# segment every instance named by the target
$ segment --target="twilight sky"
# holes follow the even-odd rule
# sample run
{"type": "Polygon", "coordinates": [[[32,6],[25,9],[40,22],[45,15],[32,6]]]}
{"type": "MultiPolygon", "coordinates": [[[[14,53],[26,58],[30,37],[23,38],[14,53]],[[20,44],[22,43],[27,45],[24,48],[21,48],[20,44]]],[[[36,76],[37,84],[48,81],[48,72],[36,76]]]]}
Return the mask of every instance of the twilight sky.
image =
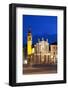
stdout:
{"type": "Polygon", "coordinates": [[[57,42],[57,16],[44,16],[30,15],[23,15],[22,18],[22,22],[23,26],[22,24],[23,28],[22,26],[23,34],[23,40],[24,42],[22,43],[26,44],[27,42],[27,34],[29,30],[29,27],[31,27],[32,39],[34,45],[37,41],[38,43],[38,39],[39,37],[41,41],[42,37],[43,37],[45,41],[47,38],[50,44],[56,42],[57,42]]]}

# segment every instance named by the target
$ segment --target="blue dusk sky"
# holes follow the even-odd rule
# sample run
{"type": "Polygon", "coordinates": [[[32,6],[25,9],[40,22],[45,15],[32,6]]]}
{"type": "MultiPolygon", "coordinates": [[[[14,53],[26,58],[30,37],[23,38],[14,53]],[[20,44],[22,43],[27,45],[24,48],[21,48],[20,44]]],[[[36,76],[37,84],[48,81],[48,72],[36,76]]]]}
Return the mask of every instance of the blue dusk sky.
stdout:
{"type": "Polygon", "coordinates": [[[27,36],[29,29],[30,28],[31,28],[32,38],[32,43],[34,44],[38,42],[38,37],[41,41],[43,36],[44,40],[48,39],[48,41],[50,44],[56,42],[57,42],[57,16],[45,16],[31,15],[23,15],[22,18],[22,22],[23,26],[22,24],[23,28],[22,26],[23,34],[23,39],[24,43],[23,41],[24,45],[27,43],[27,36]]]}

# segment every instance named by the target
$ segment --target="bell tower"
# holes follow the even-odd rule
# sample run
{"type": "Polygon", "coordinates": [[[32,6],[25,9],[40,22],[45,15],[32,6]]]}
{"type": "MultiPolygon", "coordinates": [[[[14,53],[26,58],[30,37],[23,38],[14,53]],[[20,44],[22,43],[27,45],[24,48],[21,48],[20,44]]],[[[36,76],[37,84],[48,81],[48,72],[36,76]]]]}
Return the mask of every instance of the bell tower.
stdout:
{"type": "Polygon", "coordinates": [[[27,35],[27,54],[28,56],[32,54],[32,38],[31,29],[30,27],[27,35]]]}

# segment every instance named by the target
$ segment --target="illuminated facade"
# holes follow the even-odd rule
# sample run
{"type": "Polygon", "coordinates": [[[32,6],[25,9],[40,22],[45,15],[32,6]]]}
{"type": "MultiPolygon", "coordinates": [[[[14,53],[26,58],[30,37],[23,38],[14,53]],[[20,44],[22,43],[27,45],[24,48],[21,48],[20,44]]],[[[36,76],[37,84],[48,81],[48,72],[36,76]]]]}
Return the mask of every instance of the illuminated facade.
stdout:
{"type": "Polygon", "coordinates": [[[49,51],[49,44],[47,39],[45,42],[43,37],[41,42],[40,39],[37,44],[36,42],[35,48],[35,52],[38,53],[48,53],[49,51]]]}
{"type": "Polygon", "coordinates": [[[36,42],[36,45],[33,47],[35,48],[34,59],[33,58],[34,62],[35,63],[44,64],[45,62],[45,64],[48,63],[49,63],[50,57],[49,46],[48,39],[45,41],[43,37],[41,42],[39,39],[37,44],[36,42]]]}
{"type": "Polygon", "coordinates": [[[52,63],[57,63],[57,44],[56,43],[52,43],[54,44],[50,45],[50,47],[51,59],[52,63]]]}

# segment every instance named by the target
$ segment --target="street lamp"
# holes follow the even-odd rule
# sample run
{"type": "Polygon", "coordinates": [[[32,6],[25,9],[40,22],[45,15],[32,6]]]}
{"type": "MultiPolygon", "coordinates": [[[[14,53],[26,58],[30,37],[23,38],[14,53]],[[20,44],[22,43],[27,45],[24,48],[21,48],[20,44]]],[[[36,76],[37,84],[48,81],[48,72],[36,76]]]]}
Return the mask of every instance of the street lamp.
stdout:
{"type": "Polygon", "coordinates": [[[24,60],[24,64],[27,64],[27,60],[24,60]]]}

